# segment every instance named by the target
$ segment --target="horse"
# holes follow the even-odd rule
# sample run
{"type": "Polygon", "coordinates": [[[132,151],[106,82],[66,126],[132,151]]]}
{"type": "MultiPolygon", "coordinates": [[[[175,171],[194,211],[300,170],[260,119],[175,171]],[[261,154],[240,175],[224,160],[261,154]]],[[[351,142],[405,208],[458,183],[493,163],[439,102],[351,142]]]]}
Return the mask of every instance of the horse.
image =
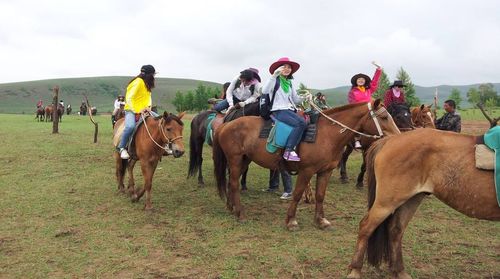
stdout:
{"type": "Polygon", "coordinates": [[[431,110],[432,104],[427,106],[423,103],[420,107],[416,107],[412,108],[411,112],[412,118],[412,122],[415,127],[430,128],[436,129],[434,121],[431,110]]]}
{"type": "MultiPolygon", "coordinates": [[[[152,180],[158,163],[167,149],[176,159],[184,155],[183,130],[184,125],[181,119],[185,114],[181,113],[177,116],[165,111],[162,115],[156,118],[150,117],[145,118],[145,121],[137,130],[134,137],[134,149],[129,150],[132,156],[129,160],[121,159],[119,152],[115,150],[114,154],[116,165],[116,176],[118,184],[118,191],[125,194],[124,181],[125,171],[128,170],[129,177],[127,190],[132,202],[138,202],[142,196],[146,193],[146,200],[144,210],[152,210],[151,196],[152,180]],[[142,189],[136,191],[133,173],[134,167],[137,161],[141,161],[141,168],[144,181],[144,185],[142,189]]],[[[114,136],[116,139],[124,118],[121,118],[114,127],[114,136]]]]}
{"type": "MultiPolygon", "coordinates": [[[[202,111],[193,118],[191,124],[189,164],[188,171],[188,177],[193,177],[198,171],[198,183],[201,187],[205,185],[202,173],[203,151],[203,147],[207,131],[207,127],[208,123],[207,119],[209,115],[215,112],[214,110],[209,110],[205,111],[202,111]]],[[[244,116],[255,116],[259,115],[259,101],[249,104],[242,108],[239,108],[239,104],[235,104],[235,109],[231,112],[230,119],[235,119],[244,116]]],[[[219,115],[218,119],[214,119],[212,126],[212,130],[215,131],[223,122],[223,114],[217,114],[219,115]]],[[[242,189],[246,189],[246,171],[242,177],[241,183],[242,185],[242,189]]]]}
{"type": "Polygon", "coordinates": [[[475,166],[475,151],[476,137],[431,129],[417,129],[417,130],[374,142],[367,155],[368,169],[368,211],[360,223],[356,247],[350,266],[351,271],[348,278],[360,278],[365,253],[368,252],[368,263],[377,267],[384,258],[388,262],[390,271],[395,278],[411,278],[404,270],[402,251],[402,237],[412,217],[425,196],[432,194],[444,203],[456,210],[470,217],[481,219],[500,221],[500,208],[497,203],[495,191],[493,171],[478,170],[475,166]]]}
{"type": "Polygon", "coordinates": [[[64,111],[65,109],[63,105],[59,104],[57,106],[57,112],[59,120],[59,122],[62,122],[62,116],[64,115],[64,111]]]}
{"type": "Polygon", "coordinates": [[[52,122],[53,118],[52,120],[53,109],[53,105],[51,104],[52,105],[47,105],[45,108],[45,122],[49,122],[48,121],[52,122]]]}
{"type": "Polygon", "coordinates": [[[125,117],[125,114],[124,105],[120,105],[120,107],[116,112],[114,116],[112,114],[112,123],[113,129],[118,120],[125,117]]]}
{"type": "Polygon", "coordinates": [[[282,152],[270,153],[266,151],[266,139],[258,137],[265,121],[260,117],[248,116],[223,124],[215,133],[213,145],[213,155],[218,192],[222,200],[225,196],[227,208],[242,222],[246,219],[240,200],[240,195],[238,187],[238,179],[243,170],[247,169],[250,162],[252,161],[265,168],[276,170],[283,164],[288,171],[298,171],[298,175],[292,201],[288,209],[286,220],[286,225],[289,230],[297,229],[296,213],[297,205],[300,200],[307,185],[313,175],[317,174],[315,199],[316,203],[315,223],[322,229],[330,227],[331,223],[324,217],[323,202],[328,181],[334,168],[337,167],[346,144],[353,140],[356,134],[375,137],[400,133],[393,120],[378,99],[373,103],[366,103],[352,104],[322,111],[317,124],[317,134],[315,143],[300,143],[297,150],[301,158],[301,162],[282,162],[282,152]],[[226,171],[229,167],[229,182],[227,184],[226,171]]]}
{"type": "Polygon", "coordinates": [[[39,106],[38,108],[37,106],[36,115],[35,119],[39,122],[42,121],[42,122],[44,121],[45,109],[43,106],[39,106]]]}
{"type": "Polygon", "coordinates": [[[66,108],[67,115],[70,115],[72,111],[72,108],[70,104],[67,105],[67,110],[66,108]]]}
{"type": "Polygon", "coordinates": [[[93,107],[91,107],[90,111],[92,116],[95,116],[97,113],[97,109],[94,105],[93,107]]]}
{"type": "MultiPolygon", "coordinates": [[[[401,103],[392,103],[387,109],[400,131],[406,131],[413,130],[414,128],[411,121],[411,114],[408,105],[401,103]]],[[[340,164],[340,179],[341,183],[348,183],[349,179],[347,173],[347,162],[349,157],[354,150],[353,144],[351,141],[346,147],[341,159],[340,164]]],[[[365,156],[365,152],[373,141],[373,139],[366,138],[362,138],[360,141],[363,147],[362,152],[363,161],[357,179],[356,187],[361,188],[363,187],[364,176],[366,169],[365,156]]]]}
{"type": "Polygon", "coordinates": [[[84,103],[82,103],[80,107],[80,115],[86,115],[87,111],[87,105],[84,103]]]}

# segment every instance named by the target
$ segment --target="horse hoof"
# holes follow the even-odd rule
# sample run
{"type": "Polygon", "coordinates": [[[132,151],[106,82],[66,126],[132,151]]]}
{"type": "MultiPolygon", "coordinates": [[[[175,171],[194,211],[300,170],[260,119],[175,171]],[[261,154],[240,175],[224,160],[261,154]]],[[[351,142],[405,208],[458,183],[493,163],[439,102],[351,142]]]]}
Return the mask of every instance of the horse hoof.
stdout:
{"type": "Polygon", "coordinates": [[[397,279],[412,279],[412,278],[409,274],[404,271],[403,271],[401,272],[400,272],[392,277],[392,278],[397,279]]]}
{"type": "Polygon", "coordinates": [[[133,194],[132,193],[131,200],[133,203],[138,202],[139,199],[138,198],[137,194],[133,194]]]}
{"type": "Polygon", "coordinates": [[[349,179],[347,178],[340,178],[340,182],[343,184],[348,184],[349,183],[349,179]]]}
{"type": "Polygon", "coordinates": [[[290,231],[297,231],[299,228],[298,222],[295,220],[291,221],[287,224],[287,229],[290,231]]]}
{"type": "Polygon", "coordinates": [[[153,210],[153,208],[150,204],[149,206],[145,205],[144,210],[144,211],[148,212],[152,212],[153,210]]]}
{"type": "Polygon", "coordinates": [[[355,269],[352,269],[350,273],[347,277],[349,279],[360,279],[361,277],[361,272],[355,269]]]}
{"type": "Polygon", "coordinates": [[[239,223],[246,223],[247,222],[247,218],[245,217],[239,217],[238,220],[239,223]]]}
{"type": "Polygon", "coordinates": [[[198,184],[199,187],[205,187],[205,183],[203,181],[199,181],[198,184]]]}
{"type": "Polygon", "coordinates": [[[321,218],[321,219],[318,224],[319,228],[323,230],[326,230],[331,228],[332,226],[330,222],[325,218],[321,218]]]}
{"type": "Polygon", "coordinates": [[[363,189],[364,187],[364,185],[362,181],[361,183],[357,183],[356,186],[358,189],[363,189]]]}

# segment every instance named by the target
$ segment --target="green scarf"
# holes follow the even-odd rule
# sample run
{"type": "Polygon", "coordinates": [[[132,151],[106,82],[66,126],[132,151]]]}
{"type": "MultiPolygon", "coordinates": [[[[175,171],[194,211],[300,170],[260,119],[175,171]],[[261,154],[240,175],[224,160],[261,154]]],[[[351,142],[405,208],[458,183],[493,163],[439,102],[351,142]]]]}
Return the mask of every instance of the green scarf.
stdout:
{"type": "Polygon", "coordinates": [[[291,85],[291,80],[287,79],[281,75],[279,77],[280,81],[280,85],[283,90],[285,93],[289,93],[291,85]]]}

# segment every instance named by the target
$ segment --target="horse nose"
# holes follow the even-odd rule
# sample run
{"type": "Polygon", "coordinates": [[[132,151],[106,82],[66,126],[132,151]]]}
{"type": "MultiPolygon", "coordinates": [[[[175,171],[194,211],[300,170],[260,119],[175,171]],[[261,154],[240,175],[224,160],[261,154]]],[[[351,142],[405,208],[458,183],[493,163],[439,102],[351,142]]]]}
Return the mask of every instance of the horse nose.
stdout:
{"type": "Polygon", "coordinates": [[[184,153],[184,151],[182,150],[175,150],[174,149],[173,154],[175,158],[181,157],[184,153]]]}

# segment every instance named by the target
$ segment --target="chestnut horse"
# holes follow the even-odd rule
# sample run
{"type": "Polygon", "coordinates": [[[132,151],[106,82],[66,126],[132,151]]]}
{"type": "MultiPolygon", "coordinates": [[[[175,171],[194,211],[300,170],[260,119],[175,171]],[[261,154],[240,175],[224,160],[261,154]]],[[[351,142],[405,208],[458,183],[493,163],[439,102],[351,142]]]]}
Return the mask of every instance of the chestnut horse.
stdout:
{"type": "Polygon", "coordinates": [[[36,114],[36,118],[34,119],[38,120],[38,122],[42,121],[43,122],[44,120],[45,108],[42,106],[38,107],[37,106],[36,114]]]}
{"type": "MultiPolygon", "coordinates": [[[[345,145],[353,140],[356,133],[365,133],[372,135],[387,135],[400,133],[398,129],[383,105],[377,100],[374,104],[370,103],[353,104],[322,111],[323,115],[318,119],[316,143],[301,143],[298,147],[298,153],[301,158],[301,162],[290,162],[284,163],[288,170],[298,171],[298,176],[295,188],[293,192],[293,199],[289,207],[286,220],[287,227],[291,230],[297,228],[296,213],[297,205],[301,198],[305,189],[313,175],[317,174],[315,199],[316,203],[315,223],[321,228],[327,228],[332,224],[324,217],[323,204],[326,188],[333,169],[338,165],[345,145]]],[[[282,150],[273,154],[266,151],[266,139],[258,137],[264,122],[261,117],[247,116],[224,124],[215,132],[213,147],[213,155],[218,191],[221,198],[227,197],[227,206],[236,216],[241,221],[245,220],[245,216],[238,187],[238,179],[242,172],[247,169],[250,162],[252,161],[265,168],[276,170],[282,161],[282,150]],[[229,183],[226,183],[226,170],[229,166],[229,183]]]]}
{"type": "Polygon", "coordinates": [[[412,122],[415,127],[427,128],[431,128],[436,129],[435,125],[431,110],[432,104],[427,106],[423,103],[420,107],[416,107],[412,108],[411,112],[412,118],[412,122]]]}
{"type": "MultiPolygon", "coordinates": [[[[114,152],[116,164],[116,174],[118,185],[118,190],[125,193],[124,184],[124,179],[125,171],[128,170],[129,177],[128,186],[128,193],[131,197],[133,202],[137,202],[146,192],[145,210],[152,210],[151,196],[152,180],[158,163],[165,151],[170,151],[175,158],[182,156],[184,152],[184,147],[182,139],[183,127],[183,123],[181,120],[185,113],[180,113],[178,117],[165,111],[164,114],[156,118],[151,117],[147,117],[145,121],[137,130],[134,139],[135,150],[131,150],[132,156],[128,161],[120,158],[119,152],[114,152]],[[136,191],[134,187],[134,183],[133,171],[135,164],[138,160],[141,161],[141,168],[144,179],[144,185],[142,189],[136,191]]],[[[114,135],[118,132],[121,123],[125,120],[122,118],[115,124],[114,135]]]]}
{"type": "Polygon", "coordinates": [[[420,129],[375,142],[367,153],[369,194],[368,199],[369,210],[360,223],[355,254],[350,265],[351,272],[347,278],[360,278],[365,252],[368,251],[368,263],[378,266],[384,258],[388,261],[390,271],[395,278],[411,278],[404,270],[402,251],[402,237],[407,226],[424,197],[429,194],[433,194],[440,200],[454,209],[470,217],[496,221],[500,220],[500,208],[497,203],[495,191],[493,171],[478,170],[475,166],[475,149],[476,137],[431,129],[420,129]]]}
{"type": "MultiPolygon", "coordinates": [[[[393,103],[386,109],[391,115],[396,125],[400,131],[407,131],[415,129],[412,124],[412,121],[410,109],[406,104],[397,103],[393,103]]],[[[342,155],[342,158],[340,164],[340,179],[342,183],[348,183],[349,179],[347,173],[347,162],[349,157],[354,150],[354,143],[352,142],[346,146],[345,150],[342,155]]],[[[361,189],[363,186],[364,175],[366,170],[365,155],[366,151],[374,140],[370,138],[363,138],[360,140],[362,147],[362,156],[363,160],[362,164],[360,168],[360,173],[358,174],[356,186],[361,189]]]]}
{"type": "Polygon", "coordinates": [[[45,108],[45,122],[52,121],[53,109],[53,105],[51,104],[52,105],[47,105],[45,108]]]}

